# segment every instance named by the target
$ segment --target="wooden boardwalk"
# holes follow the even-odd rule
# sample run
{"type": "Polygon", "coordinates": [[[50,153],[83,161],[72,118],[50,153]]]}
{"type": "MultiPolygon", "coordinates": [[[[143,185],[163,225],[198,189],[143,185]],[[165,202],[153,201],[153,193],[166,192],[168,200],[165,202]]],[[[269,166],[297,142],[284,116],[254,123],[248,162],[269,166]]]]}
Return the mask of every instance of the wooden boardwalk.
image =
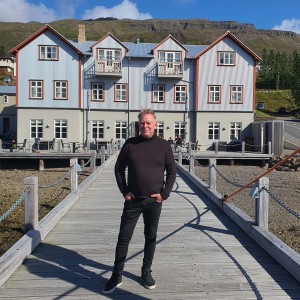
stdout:
{"type": "Polygon", "coordinates": [[[114,293],[102,296],[101,291],[106,279],[110,277],[123,202],[116,185],[113,172],[114,160],[102,173],[44,240],[0,289],[0,299],[123,299],[127,300],[142,299],[178,299],[182,300],[193,299],[300,299],[300,284],[242,231],[205,196],[178,176],[170,198],[164,203],[159,228],[156,254],[153,266],[153,275],[158,283],[156,289],[151,291],[144,288],[140,280],[140,270],[143,254],[143,230],[142,217],[138,223],[130,247],[122,284],[114,293]]]}

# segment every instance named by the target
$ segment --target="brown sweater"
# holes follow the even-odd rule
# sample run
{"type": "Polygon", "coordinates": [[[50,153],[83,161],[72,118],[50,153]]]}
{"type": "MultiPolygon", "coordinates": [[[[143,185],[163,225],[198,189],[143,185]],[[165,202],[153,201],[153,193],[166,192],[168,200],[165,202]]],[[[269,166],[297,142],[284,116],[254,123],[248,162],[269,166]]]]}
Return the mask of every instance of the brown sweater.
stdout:
{"type": "Polygon", "coordinates": [[[165,140],[160,138],[155,135],[148,140],[140,135],[139,136],[128,139],[123,146],[117,160],[115,167],[115,174],[117,183],[120,190],[123,195],[129,192],[133,193],[136,198],[143,198],[148,197],[152,194],[160,193],[163,199],[167,199],[169,196],[174,184],[176,177],[176,167],[173,152],[169,143],[165,140]],[[125,173],[126,167],[128,168],[128,176],[127,181],[125,173]],[[165,182],[164,174],[166,170],[166,180],[165,182]]]}

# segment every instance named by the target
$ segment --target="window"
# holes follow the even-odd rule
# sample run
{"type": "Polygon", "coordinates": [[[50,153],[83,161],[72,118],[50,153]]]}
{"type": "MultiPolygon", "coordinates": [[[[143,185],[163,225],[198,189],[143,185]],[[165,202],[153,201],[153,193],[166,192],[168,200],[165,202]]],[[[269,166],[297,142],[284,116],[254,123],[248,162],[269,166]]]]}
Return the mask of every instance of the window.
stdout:
{"type": "Polygon", "coordinates": [[[121,72],[121,50],[119,49],[98,49],[98,57],[99,65],[98,67],[100,71],[105,72],[121,72]]]}
{"type": "Polygon", "coordinates": [[[55,138],[62,139],[66,139],[67,137],[67,120],[55,120],[54,122],[55,138]]]}
{"type": "Polygon", "coordinates": [[[4,104],[8,103],[8,95],[3,95],[3,102],[4,104]]]}
{"type": "Polygon", "coordinates": [[[126,139],[127,127],[127,122],[125,121],[116,121],[115,124],[115,138],[118,139],[126,139]]]}
{"type": "Polygon", "coordinates": [[[226,65],[231,66],[235,65],[235,52],[218,52],[218,65],[226,65]]]}
{"type": "Polygon", "coordinates": [[[156,132],[157,136],[158,136],[162,138],[164,138],[164,122],[162,122],[158,121],[157,123],[157,127],[156,132]]]}
{"type": "Polygon", "coordinates": [[[230,125],[230,140],[240,140],[241,137],[242,123],[238,122],[231,122],[230,125]]]}
{"type": "Polygon", "coordinates": [[[187,91],[186,93],[187,87],[185,86],[175,86],[175,103],[186,103],[187,97],[187,91]]]}
{"type": "Polygon", "coordinates": [[[161,103],[165,101],[164,90],[164,85],[153,85],[153,95],[152,102],[159,102],[161,103]]]}
{"type": "Polygon", "coordinates": [[[58,60],[58,46],[40,46],[39,49],[39,56],[41,60],[58,60]]]}
{"type": "Polygon", "coordinates": [[[243,103],[243,86],[231,86],[230,89],[231,96],[230,99],[230,103],[243,103]]]}
{"type": "Polygon", "coordinates": [[[212,122],[208,124],[208,139],[211,140],[219,140],[220,124],[216,122],[212,122]]]}
{"type": "Polygon", "coordinates": [[[55,94],[54,99],[67,99],[68,97],[67,88],[68,90],[68,82],[66,81],[54,81],[55,94]]]}
{"type": "Polygon", "coordinates": [[[35,80],[31,80],[29,81],[30,89],[30,93],[29,98],[34,99],[43,99],[43,81],[35,80]]]}
{"type": "Polygon", "coordinates": [[[208,103],[221,103],[221,86],[217,85],[215,86],[209,86],[209,94],[208,103]]]}
{"type": "Polygon", "coordinates": [[[32,119],[34,120],[30,120],[30,137],[35,139],[36,138],[43,138],[43,120],[41,119],[32,119]]]}
{"type": "Polygon", "coordinates": [[[92,121],[92,137],[95,139],[103,139],[104,137],[104,121],[92,121]]]}
{"type": "Polygon", "coordinates": [[[175,122],[174,125],[174,131],[175,129],[174,135],[175,137],[178,136],[182,139],[185,139],[185,123],[183,122],[175,122]]]}
{"type": "Polygon", "coordinates": [[[115,101],[119,101],[126,102],[127,100],[127,84],[115,84],[115,101]]]}
{"type": "Polygon", "coordinates": [[[169,62],[167,63],[180,62],[181,60],[181,53],[179,52],[174,52],[160,51],[159,54],[159,61],[162,62],[169,62]]]}
{"type": "Polygon", "coordinates": [[[104,101],[104,83],[93,83],[91,84],[92,94],[91,92],[92,97],[91,101],[104,101]]]}

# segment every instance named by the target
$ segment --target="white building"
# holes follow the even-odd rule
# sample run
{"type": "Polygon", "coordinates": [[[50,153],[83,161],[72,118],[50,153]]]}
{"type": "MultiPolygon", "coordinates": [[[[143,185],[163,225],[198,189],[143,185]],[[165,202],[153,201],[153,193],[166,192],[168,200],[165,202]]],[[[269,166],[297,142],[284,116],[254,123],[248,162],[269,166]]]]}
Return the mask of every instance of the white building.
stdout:
{"type": "Polygon", "coordinates": [[[85,26],[80,24],[78,42],[69,41],[47,24],[9,52],[16,56],[17,70],[17,135],[18,141],[39,139],[43,140],[62,139],[67,142],[104,141],[123,139],[138,134],[137,115],[141,108],[152,108],[157,112],[158,134],[167,139],[179,135],[187,141],[197,142],[203,146],[200,150],[205,150],[215,141],[243,140],[250,133],[249,124],[253,121],[255,102],[256,64],[260,61],[259,57],[228,31],[213,43],[207,46],[182,44],[170,35],[159,43],[122,42],[109,33],[97,41],[85,41],[85,26]]]}

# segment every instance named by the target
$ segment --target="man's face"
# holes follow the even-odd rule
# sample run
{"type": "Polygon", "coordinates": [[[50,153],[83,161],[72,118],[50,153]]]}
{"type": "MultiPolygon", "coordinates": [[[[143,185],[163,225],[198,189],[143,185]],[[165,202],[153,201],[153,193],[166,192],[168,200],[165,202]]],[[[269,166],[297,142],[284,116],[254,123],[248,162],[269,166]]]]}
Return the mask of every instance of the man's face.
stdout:
{"type": "Polygon", "coordinates": [[[151,138],[154,134],[157,127],[157,123],[155,119],[152,114],[145,114],[141,116],[139,120],[139,127],[141,134],[144,138],[151,138]]]}

